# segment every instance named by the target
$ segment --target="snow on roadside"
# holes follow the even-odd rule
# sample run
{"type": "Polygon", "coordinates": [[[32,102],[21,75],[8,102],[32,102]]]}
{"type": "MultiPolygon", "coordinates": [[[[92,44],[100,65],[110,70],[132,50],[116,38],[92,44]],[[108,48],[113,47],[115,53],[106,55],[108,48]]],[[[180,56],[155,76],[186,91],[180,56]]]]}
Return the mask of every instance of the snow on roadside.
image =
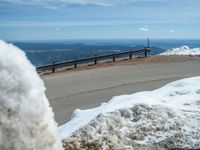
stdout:
{"type": "Polygon", "coordinates": [[[0,149],[3,150],[59,150],[63,149],[62,146],[61,141],[58,135],[56,122],[54,120],[53,113],[45,94],[45,88],[43,82],[38,75],[34,67],[27,59],[24,52],[18,48],[13,45],[0,40],[0,149]]]}
{"type": "Polygon", "coordinates": [[[181,46],[183,47],[173,48],[168,50],[158,55],[189,55],[193,56],[196,55],[200,55],[200,48],[191,48],[187,46],[181,46]]]}
{"type": "Polygon", "coordinates": [[[200,76],[198,77],[188,78],[170,83],[159,89],[153,91],[141,92],[130,95],[126,95],[114,97],[107,103],[105,103],[96,108],[85,110],[76,110],[73,115],[71,121],[59,127],[59,131],[60,135],[64,141],[66,148],[79,149],[131,149],[135,148],[146,149],[144,148],[153,149],[162,149],[185,148],[196,149],[200,148],[200,76]]]}

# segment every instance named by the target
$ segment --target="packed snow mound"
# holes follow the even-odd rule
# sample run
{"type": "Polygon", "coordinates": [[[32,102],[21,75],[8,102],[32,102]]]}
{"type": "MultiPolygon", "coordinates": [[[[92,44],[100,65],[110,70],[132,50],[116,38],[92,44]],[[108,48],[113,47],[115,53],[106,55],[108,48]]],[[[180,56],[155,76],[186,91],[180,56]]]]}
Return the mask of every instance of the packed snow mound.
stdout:
{"type": "Polygon", "coordinates": [[[47,99],[45,95],[45,88],[43,82],[40,78],[36,72],[35,68],[27,59],[24,52],[18,48],[1,40],[0,41],[0,106],[0,149],[3,150],[61,150],[62,148],[61,140],[58,138],[57,127],[52,110],[47,99]]]}
{"type": "Polygon", "coordinates": [[[158,55],[192,55],[192,56],[196,55],[200,55],[200,48],[191,48],[187,46],[183,46],[178,48],[173,48],[166,51],[158,55]]]}
{"type": "Polygon", "coordinates": [[[73,118],[67,123],[59,127],[59,132],[65,144],[66,149],[141,149],[196,149],[200,149],[200,76],[198,77],[188,78],[170,83],[159,89],[153,91],[141,92],[130,95],[125,95],[114,97],[107,103],[105,103],[96,108],[85,110],[76,110],[73,115],[73,118]]]}

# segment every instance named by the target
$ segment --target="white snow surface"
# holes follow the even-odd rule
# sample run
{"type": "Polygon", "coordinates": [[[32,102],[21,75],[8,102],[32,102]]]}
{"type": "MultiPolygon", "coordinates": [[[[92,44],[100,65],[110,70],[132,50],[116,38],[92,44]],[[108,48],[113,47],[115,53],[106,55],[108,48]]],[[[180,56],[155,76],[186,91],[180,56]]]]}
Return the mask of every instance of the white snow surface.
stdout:
{"type": "Polygon", "coordinates": [[[187,46],[181,46],[183,47],[173,48],[168,50],[158,55],[189,55],[193,56],[196,55],[200,55],[200,48],[191,48],[187,46]]]}
{"type": "Polygon", "coordinates": [[[62,146],[61,141],[58,135],[57,128],[57,124],[54,120],[54,115],[47,99],[45,95],[45,88],[43,82],[40,78],[36,72],[35,68],[28,60],[24,52],[12,44],[8,44],[0,39],[0,106],[0,149],[3,150],[61,150],[62,146]]]}
{"type": "MultiPolygon", "coordinates": [[[[86,110],[82,110],[78,109],[74,111],[72,118],[69,122],[59,127],[59,132],[62,139],[65,139],[66,144],[75,143],[78,141],[83,141],[84,137],[89,141],[101,141],[101,149],[106,149],[105,147],[109,145],[108,143],[112,143],[112,145],[116,145],[115,149],[128,149],[132,147],[130,143],[133,142],[144,145],[149,144],[161,143],[170,139],[175,144],[170,148],[200,148],[200,76],[194,77],[180,80],[170,83],[158,89],[151,91],[140,92],[130,95],[125,95],[113,97],[109,102],[105,103],[98,107],[86,110]],[[106,144],[105,139],[109,139],[106,144]]],[[[171,145],[169,143],[165,145],[171,145]]],[[[76,145],[80,145],[80,143],[76,145]]]]}

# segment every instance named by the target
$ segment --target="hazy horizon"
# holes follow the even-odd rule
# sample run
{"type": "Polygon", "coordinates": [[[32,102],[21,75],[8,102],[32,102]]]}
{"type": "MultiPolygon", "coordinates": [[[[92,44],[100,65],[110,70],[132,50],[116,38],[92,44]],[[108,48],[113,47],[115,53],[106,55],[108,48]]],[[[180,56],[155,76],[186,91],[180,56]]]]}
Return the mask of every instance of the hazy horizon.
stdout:
{"type": "MultiPolygon", "coordinates": [[[[149,39],[49,39],[51,40],[43,39],[37,39],[31,40],[31,39],[29,40],[6,40],[4,41],[11,42],[22,42],[27,43],[31,42],[35,43],[39,42],[37,43],[44,42],[48,43],[55,42],[72,42],[79,43],[87,41],[105,42],[120,41],[144,41],[144,42],[148,40],[149,39]]],[[[183,39],[179,38],[175,39],[171,38],[172,39],[168,38],[154,38],[150,39],[150,42],[153,41],[182,41],[180,40],[185,41],[191,40],[194,41],[199,41],[200,39],[200,38],[196,39],[188,38],[183,39]]]]}

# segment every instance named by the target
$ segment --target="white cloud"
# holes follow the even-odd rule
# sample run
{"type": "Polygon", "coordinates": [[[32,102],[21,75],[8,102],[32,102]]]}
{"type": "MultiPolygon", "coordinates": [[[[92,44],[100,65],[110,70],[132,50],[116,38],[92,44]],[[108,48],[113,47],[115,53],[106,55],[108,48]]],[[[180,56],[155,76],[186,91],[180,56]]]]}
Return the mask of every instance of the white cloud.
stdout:
{"type": "Polygon", "coordinates": [[[169,30],[170,33],[174,33],[175,31],[172,29],[169,30]]]}
{"type": "Polygon", "coordinates": [[[120,4],[121,5],[129,4],[137,2],[142,2],[140,1],[147,2],[155,2],[166,1],[164,0],[0,0],[0,2],[3,2],[17,4],[34,5],[44,6],[49,8],[53,8],[61,6],[76,5],[89,5],[106,6],[112,6],[120,4]]]}
{"type": "Polygon", "coordinates": [[[139,30],[141,31],[148,32],[149,31],[148,27],[140,27],[139,30]]]}
{"type": "Polygon", "coordinates": [[[56,32],[59,32],[60,30],[60,28],[58,26],[56,29],[56,32]]]}
{"type": "Polygon", "coordinates": [[[0,0],[0,2],[3,2],[15,4],[32,5],[38,5],[48,7],[54,6],[53,8],[61,6],[76,5],[91,5],[106,6],[110,6],[114,5],[115,1],[116,0],[26,0],[28,1],[22,0],[0,0]]]}
{"type": "Polygon", "coordinates": [[[39,21],[2,21],[2,24],[1,22],[0,27],[34,27],[52,27],[57,31],[59,30],[60,32],[60,27],[65,27],[82,26],[113,26],[124,25],[128,25],[133,24],[133,21],[127,20],[83,20],[74,20],[72,21],[47,21],[43,22],[39,21]]]}

